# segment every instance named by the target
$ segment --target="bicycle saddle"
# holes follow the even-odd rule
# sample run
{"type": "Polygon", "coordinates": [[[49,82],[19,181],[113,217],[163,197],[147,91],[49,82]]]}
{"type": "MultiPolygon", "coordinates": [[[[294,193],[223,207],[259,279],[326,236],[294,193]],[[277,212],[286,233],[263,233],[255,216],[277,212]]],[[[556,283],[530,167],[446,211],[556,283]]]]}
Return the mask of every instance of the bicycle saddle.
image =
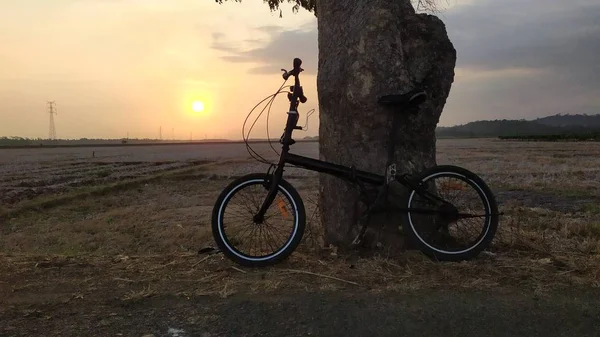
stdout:
{"type": "Polygon", "coordinates": [[[425,91],[419,88],[418,88],[404,94],[388,95],[381,96],[378,100],[378,103],[382,105],[389,106],[417,107],[421,104],[426,101],[427,95],[425,91]]]}

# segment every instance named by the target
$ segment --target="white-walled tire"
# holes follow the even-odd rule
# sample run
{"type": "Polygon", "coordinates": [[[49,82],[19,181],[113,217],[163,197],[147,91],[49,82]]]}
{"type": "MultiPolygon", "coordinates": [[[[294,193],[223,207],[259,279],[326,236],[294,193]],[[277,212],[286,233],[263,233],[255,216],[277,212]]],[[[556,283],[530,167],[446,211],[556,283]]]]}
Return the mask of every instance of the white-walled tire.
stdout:
{"type": "MultiPolygon", "coordinates": [[[[428,241],[425,234],[419,232],[419,230],[426,230],[427,225],[435,228],[437,224],[449,223],[445,225],[449,228],[453,223],[447,219],[436,218],[432,216],[433,222],[418,223],[417,218],[425,215],[414,212],[407,212],[404,217],[404,227],[410,241],[425,254],[437,260],[444,261],[454,261],[469,260],[476,257],[481,251],[487,248],[493,239],[497,229],[499,220],[498,207],[493,193],[484,181],[474,173],[460,167],[449,165],[439,165],[425,171],[416,178],[415,182],[426,183],[438,178],[445,177],[457,179],[472,189],[474,193],[471,199],[478,199],[481,203],[481,210],[467,212],[454,205],[459,213],[472,214],[471,218],[464,219],[482,219],[482,230],[468,247],[451,251],[447,249],[441,248],[428,241]]],[[[419,196],[415,190],[408,190],[407,208],[424,208],[414,202],[419,196]]],[[[453,244],[459,241],[449,239],[450,228],[441,234],[430,232],[428,236],[444,237],[439,241],[446,240],[453,244]]],[[[451,188],[457,190],[466,190],[468,187],[459,187],[458,182],[454,185],[448,184],[451,188]]],[[[435,192],[439,194],[440,189],[436,186],[435,192]]]]}
{"type": "MultiPolygon", "coordinates": [[[[306,218],[304,205],[300,196],[293,186],[282,178],[278,187],[278,194],[265,215],[265,222],[261,224],[254,224],[252,216],[256,214],[267,194],[269,188],[264,186],[264,182],[269,176],[263,173],[252,173],[239,178],[230,183],[221,193],[217,199],[212,211],[212,228],[213,238],[224,255],[239,265],[251,267],[263,267],[275,264],[287,258],[296,249],[304,234],[306,218]],[[242,250],[241,246],[247,243],[236,240],[232,233],[228,233],[229,228],[237,223],[248,225],[248,228],[239,230],[237,234],[251,234],[272,241],[267,244],[262,245],[253,252],[242,250]],[[253,196],[253,201],[245,202],[237,209],[232,203],[233,199],[240,195],[253,196]],[[271,224],[271,217],[280,218],[291,221],[289,233],[280,225],[271,224]],[[240,216],[237,222],[226,214],[228,210],[233,212],[232,216],[240,216]],[[264,254],[257,253],[264,248],[273,251],[264,254]],[[275,244],[275,238],[281,238],[281,244],[275,244]],[[266,233],[272,229],[274,233],[266,233]],[[270,211],[275,208],[275,212],[270,211]]],[[[248,239],[253,243],[255,239],[248,239]]]]}

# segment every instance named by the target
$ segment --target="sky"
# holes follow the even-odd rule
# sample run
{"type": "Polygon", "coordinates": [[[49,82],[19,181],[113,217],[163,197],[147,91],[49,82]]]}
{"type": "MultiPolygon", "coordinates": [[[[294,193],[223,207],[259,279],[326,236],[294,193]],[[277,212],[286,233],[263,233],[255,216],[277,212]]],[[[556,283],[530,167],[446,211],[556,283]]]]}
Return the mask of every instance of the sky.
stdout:
{"type": "MultiPolygon", "coordinates": [[[[290,6],[283,6],[283,19],[258,0],[218,4],[213,0],[0,0],[0,136],[48,137],[49,116],[46,101],[56,101],[55,125],[57,138],[158,138],[161,131],[163,139],[242,138],[242,124],[251,109],[264,98],[274,93],[282,83],[280,68],[291,68],[293,57],[302,57],[305,71],[301,78],[308,101],[299,108],[303,118],[310,109],[316,109],[303,136],[318,135],[318,104],[316,88],[317,58],[317,19],[305,10],[292,14],[290,6]],[[191,107],[196,100],[204,103],[204,112],[194,112],[191,107]]],[[[439,14],[457,51],[455,79],[439,125],[448,126],[486,119],[530,119],[560,113],[600,113],[600,2],[596,0],[447,0],[439,14]]],[[[273,105],[268,124],[270,137],[279,137],[284,126],[287,98],[281,94],[273,105]]],[[[266,111],[255,125],[250,137],[266,137],[266,111]]],[[[247,123],[252,125],[263,104],[247,123]]]]}

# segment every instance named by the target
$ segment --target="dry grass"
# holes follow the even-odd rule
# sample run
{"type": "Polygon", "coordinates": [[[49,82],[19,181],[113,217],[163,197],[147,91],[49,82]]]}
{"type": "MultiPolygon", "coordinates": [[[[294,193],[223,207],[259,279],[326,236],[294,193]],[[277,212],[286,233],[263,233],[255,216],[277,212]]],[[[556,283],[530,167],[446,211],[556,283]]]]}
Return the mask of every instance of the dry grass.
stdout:
{"type": "Polygon", "coordinates": [[[543,142],[518,142],[494,140],[468,140],[464,139],[438,143],[438,162],[463,166],[479,173],[495,189],[549,192],[560,195],[571,196],[597,196],[597,191],[600,186],[600,144],[596,142],[579,143],[543,142]]]}
{"type": "Polygon", "coordinates": [[[227,297],[237,293],[258,293],[288,291],[405,291],[441,286],[453,288],[481,288],[526,287],[542,293],[550,288],[600,286],[600,243],[599,200],[579,191],[595,185],[596,181],[569,178],[561,182],[563,190],[573,190],[572,194],[556,193],[546,175],[535,173],[545,171],[561,176],[584,170],[589,177],[598,176],[598,171],[578,158],[597,152],[600,145],[575,143],[554,145],[555,153],[544,144],[454,141],[445,144],[440,142],[440,163],[452,163],[464,166],[484,176],[496,193],[505,213],[497,238],[489,252],[470,262],[456,263],[436,263],[413,251],[406,252],[399,260],[383,256],[368,258],[338,256],[333,250],[323,248],[318,218],[314,217],[317,181],[315,176],[294,174],[290,182],[297,187],[304,199],[309,222],[303,243],[290,259],[275,267],[258,270],[239,268],[219,254],[198,256],[198,248],[214,245],[210,229],[210,214],[216,196],[233,177],[245,173],[246,165],[216,164],[189,167],[129,182],[93,187],[99,193],[91,193],[88,187],[71,191],[71,196],[46,205],[43,209],[28,206],[41,202],[34,199],[11,209],[0,229],[0,297],[5,304],[76,301],[85,298],[99,301],[112,299],[127,303],[162,294],[175,294],[183,297],[209,295],[227,297]],[[557,169],[549,158],[570,163],[557,169]],[[529,159],[529,172],[523,166],[516,170],[525,156],[529,159]],[[561,151],[568,146],[571,152],[561,151]]]}

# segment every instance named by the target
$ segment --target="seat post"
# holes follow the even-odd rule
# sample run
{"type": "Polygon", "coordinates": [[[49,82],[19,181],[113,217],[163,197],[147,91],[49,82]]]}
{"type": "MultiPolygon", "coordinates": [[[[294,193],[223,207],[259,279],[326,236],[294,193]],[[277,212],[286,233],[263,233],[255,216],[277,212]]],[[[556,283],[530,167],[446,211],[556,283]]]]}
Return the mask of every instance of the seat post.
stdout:
{"type": "Polygon", "coordinates": [[[393,162],[393,159],[395,151],[396,141],[397,137],[396,136],[396,132],[399,126],[399,119],[398,117],[399,113],[393,113],[393,118],[390,137],[389,136],[390,143],[388,147],[388,158],[386,166],[386,170],[393,162]]]}

